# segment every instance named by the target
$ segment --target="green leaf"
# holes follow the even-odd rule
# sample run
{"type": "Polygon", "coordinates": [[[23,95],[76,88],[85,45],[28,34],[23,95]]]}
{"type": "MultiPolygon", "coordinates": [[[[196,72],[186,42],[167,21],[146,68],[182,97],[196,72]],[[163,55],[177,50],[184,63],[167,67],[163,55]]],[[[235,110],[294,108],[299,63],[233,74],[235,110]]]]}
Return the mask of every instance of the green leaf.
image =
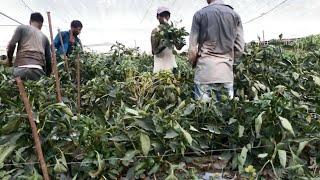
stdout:
{"type": "Polygon", "coordinates": [[[239,137],[238,135],[239,138],[243,137],[244,130],[245,130],[244,126],[240,125],[239,126],[238,128],[239,132],[239,137]]]}
{"type": "Polygon", "coordinates": [[[299,143],[299,147],[297,151],[297,156],[301,155],[300,154],[308,143],[310,142],[308,141],[304,141],[299,143]]]}
{"type": "Polygon", "coordinates": [[[54,167],[54,171],[57,173],[63,173],[67,172],[68,169],[66,160],[64,155],[62,151],[59,149],[61,153],[61,158],[59,159],[58,160],[55,156],[56,162],[56,163],[54,167]]]}
{"type": "Polygon", "coordinates": [[[55,158],[56,159],[56,163],[54,167],[54,171],[57,173],[63,173],[67,172],[67,166],[64,166],[64,164],[60,162],[63,160],[55,158]]]}
{"type": "Polygon", "coordinates": [[[185,100],[184,102],[183,100],[175,110],[175,112],[177,112],[181,110],[186,104],[185,100]]]}
{"type": "Polygon", "coordinates": [[[122,135],[119,135],[109,138],[110,141],[120,142],[125,141],[129,141],[129,139],[126,135],[120,134],[122,135]]]}
{"type": "Polygon", "coordinates": [[[247,157],[248,149],[245,147],[243,147],[241,152],[239,156],[238,157],[238,161],[240,166],[243,167],[245,164],[247,157]]]}
{"type": "MultiPolygon", "coordinates": [[[[9,180],[13,179],[9,177],[12,177],[9,175],[15,171],[17,170],[15,169],[11,169],[13,170],[5,171],[0,171],[0,176],[1,180],[6,180],[4,179],[9,180]]],[[[1,168],[2,170],[2,167],[1,168]]]]}
{"type": "Polygon", "coordinates": [[[265,111],[263,111],[263,112],[259,114],[259,115],[255,120],[255,129],[256,135],[259,139],[260,136],[260,133],[263,120],[262,117],[265,113],[265,111]]]}
{"type": "Polygon", "coordinates": [[[71,110],[67,105],[62,102],[61,103],[57,103],[52,105],[52,107],[54,107],[60,109],[64,112],[71,117],[73,117],[73,114],[71,110]]]}
{"type": "Polygon", "coordinates": [[[298,79],[300,75],[298,73],[294,72],[292,74],[295,80],[297,80],[298,79]]]}
{"type": "Polygon", "coordinates": [[[191,114],[194,110],[195,108],[195,104],[189,104],[186,108],[183,113],[183,116],[187,116],[191,114]]]}
{"type": "Polygon", "coordinates": [[[301,96],[298,92],[291,90],[291,92],[295,97],[300,98],[301,96]]]}
{"type": "Polygon", "coordinates": [[[313,80],[316,85],[320,86],[320,78],[317,76],[312,76],[313,80]]]}
{"type": "Polygon", "coordinates": [[[282,85],[279,85],[275,87],[275,88],[279,94],[283,94],[285,92],[287,88],[286,87],[282,85]]]}
{"type": "Polygon", "coordinates": [[[190,130],[196,132],[200,132],[198,130],[191,125],[190,126],[190,130]]]}
{"type": "Polygon", "coordinates": [[[33,170],[31,178],[30,176],[29,178],[33,180],[42,180],[43,178],[42,177],[34,167],[33,170]]]}
{"type": "Polygon", "coordinates": [[[148,175],[150,175],[154,174],[159,171],[160,167],[160,165],[156,163],[151,169],[148,173],[148,175]]]}
{"type": "Polygon", "coordinates": [[[106,166],[105,161],[101,159],[100,155],[96,150],[96,156],[98,164],[98,169],[95,171],[90,171],[89,174],[91,177],[92,178],[96,178],[102,173],[103,173],[104,170],[106,166]]]}
{"type": "Polygon", "coordinates": [[[147,156],[150,150],[151,145],[150,143],[150,139],[148,135],[142,133],[141,132],[140,137],[141,148],[144,155],[147,156]]]}
{"type": "Polygon", "coordinates": [[[281,122],[281,124],[283,127],[285,129],[289,132],[294,136],[295,136],[295,134],[292,127],[291,123],[285,118],[279,116],[279,118],[281,122]]]}
{"type": "Polygon", "coordinates": [[[201,128],[202,130],[206,130],[212,133],[217,134],[221,134],[220,130],[215,126],[208,126],[207,124],[206,128],[201,128]]]}
{"type": "Polygon", "coordinates": [[[228,124],[229,125],[233,124],[233,123],[237,122],[237,119],[231,118],[230,117],[228,124]]]}
{"type": "Polygon", "coordinates": [[[170,174],[169,176],[164,179],[166,180],[178,180],[178,179],[174,174],[170,174]]]}
{"type": "Polygon", "coordinates": [[[167,131],[165,137],[163,138],[167,139],[171,139],[177,137],[179,135],[176,131],[172,130],[168,130],[170,131],[167,131]]]}
{"type": "Polygon", "coordinates": [[[18,118],[13,118],[15,119],[10,120],[4,125],[1,127],[0,132],[2,134],[9,134],[17,129],[17,128],[21,122],[22,121],[18,118]]]}
{"type": "Polygon", "coordinates": [[[15,161],[18,162],[21,160],[23,160],[22,153],[27,149],[31,147],[23,147],[21,148],[20,148],[16,151],[15,152],[16,156],[15,154],[15,161]]]}
{"type": "Polygon", "coordinates": [[[130,161],[140,152],[136,150],[130,150],[132,151],[128,151],[123,158],[123,160],[128,161],[130,161]]]}
{"type": "Polygon", "coordinates": [[[286,166],[287,158],[286,151],[282,150],[278,150],[278,154],[280,162],[280,163],[284,169],[286,166]]]}
{"type": "Polygon", "coordinates": [[[154,131],[155,129],[155,127],[152,121],[153,120],[135,120],[138,125],[145,130],[150,131],[154,131]]]}
{"type": "Polygon", "coordinates": [[[16,145],[14,144],[9,144],[11,145],[7,145],[4,147],[0,147],[1,150],[0,155],[0,164],[4,163],[4,162],[9,155],[10,157],[10,155],[14,150],[16,147],[16,145]]]}
{"type": "Polygon", "coordinates": [[[135,171],[139,171],[140,170],[145,168],[143,167],[145,167],[147,163],[145,161],[141,161],[138,163],[137,164],[134,168],[135,171]]]}
{"type": "Polygon", "coordinates": [[[292,157],[291,160],[291,162],[292,160],[291,165],[293,164],[294,165],[299,165],[297,164],[304,165],[305,163],[305,161],[301,159],[296,155],[294,153],[292,150],[293,149],[290,149],[292,157]]]}
{"type": "Polygon", "coordinates": [[[23,134],[24,133],[20,133],[18,134],[12,135],[12,136],[9,140],[9,141],[2,145],[0,145],[0,164],[4,163],[5,160],[10,156],[17,146],[16,142],[23,134]]]}
{"type": "Polygon", "coordinates": [[[268,153],[262,153],[264,154],[260,154],[259,153],[258,158],[264,159],[262,158],[266,158],[268,155],[268,153]]]}
{"type": "Polygon", "coordinates": [[[192,145],[192,140],[193,140],[191,136],[187,131],[182,128],[181,129],[181,130],[185,139],[189,144],[190,145],[192,145]]]}
{"type": "Polygon", "coordinates": [[[139,112],[133,109],[126,107],[125,110],[126,113],[137,116],[139,115],[139,112]]]}

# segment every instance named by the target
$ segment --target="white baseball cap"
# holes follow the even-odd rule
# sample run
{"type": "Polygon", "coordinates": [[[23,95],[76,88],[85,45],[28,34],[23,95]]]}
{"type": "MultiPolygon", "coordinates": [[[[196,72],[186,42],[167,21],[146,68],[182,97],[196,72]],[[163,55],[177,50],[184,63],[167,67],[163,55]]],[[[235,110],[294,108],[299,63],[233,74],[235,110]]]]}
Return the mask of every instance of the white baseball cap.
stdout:
{"type": "Polygon", "coordinates": [[[160,14],[164,12],[169,12],[170,14],[170,12],[169,8],[162,6],[163,7],[159,7],[157,10],[157,14],[160,14]]]}

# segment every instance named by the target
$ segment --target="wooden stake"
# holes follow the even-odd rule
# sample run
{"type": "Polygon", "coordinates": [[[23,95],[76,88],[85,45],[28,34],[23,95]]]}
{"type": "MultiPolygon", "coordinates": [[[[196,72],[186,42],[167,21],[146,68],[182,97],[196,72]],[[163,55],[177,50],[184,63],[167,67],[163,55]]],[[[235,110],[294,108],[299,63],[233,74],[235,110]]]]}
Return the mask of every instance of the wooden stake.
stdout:
{"type": "Polygon", "coordinates": [[[35,122],[33,117],[32,110],[28,97],[27,97],[23,83],[20,77],[18,77],[14,80],[16,80],[19,90],[21,98],[25,106],[29,121],[32,131],[32,136],[34,140],[35,144],[36,151],[40,164],[43,175],[45,180],[49,180],[50,179],[48,173],[47,167],[45,162],[41,146],[40,140],[35,122]]]}
{"type": "Polygon", "coordinates": [[[62,102],[62,99],[60,85],[60,81],[57,67],[57,63],[55,49],[53,41],[53,35],[51,19],[50,12],[47,12],[49,26],[51,41],[52,60],[52,71],[54,72],[56,88],[57,98],[57,100],[59,103],[62,102]]]}
{"type": "Polygon", "coordinates": [[[80,56],[78,52],[77,56],[76,65],[76,69],[77,73],[76,71],[77,87],[77,111],[79,115],[80,113],[81,103],[81,99],[80,84],[80,56]]]}
{"type": "Polygon", "coordinates": [[[64,44],[60,29],[58,29],[59,39],[60,37],[61,47],[63,52],[64,58],[65,69],[68,74],[69,72],[68,62],[66,54],[64,47],[64,44]]]}
{"type": "Polygon", "coordinates": [[[264,30],[262,31],[263,37],[263,45],[266,45],[265,38],[265,34],[264,30]]]}

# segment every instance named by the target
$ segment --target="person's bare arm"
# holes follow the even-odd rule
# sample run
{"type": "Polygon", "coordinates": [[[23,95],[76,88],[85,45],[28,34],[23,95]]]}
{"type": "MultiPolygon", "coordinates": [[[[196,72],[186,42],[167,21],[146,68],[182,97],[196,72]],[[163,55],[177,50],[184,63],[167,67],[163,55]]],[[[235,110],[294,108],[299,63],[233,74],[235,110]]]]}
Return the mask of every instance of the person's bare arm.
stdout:
{"type": "Polygon", "coordinates": [[[155,55],[160,53],[166,48],[158,37],[156,37],[157,31],[157,29],[154,29],[151,34],[151,40],[152,54],[155,55]]]}

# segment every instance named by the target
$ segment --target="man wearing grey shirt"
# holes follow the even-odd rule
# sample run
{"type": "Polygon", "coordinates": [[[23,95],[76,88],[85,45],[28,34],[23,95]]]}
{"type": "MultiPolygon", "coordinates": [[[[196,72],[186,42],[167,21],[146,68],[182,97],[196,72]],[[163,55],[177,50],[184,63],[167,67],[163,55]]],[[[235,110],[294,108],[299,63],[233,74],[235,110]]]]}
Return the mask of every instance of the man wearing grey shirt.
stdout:
{"type": "Polygon", "coordinates": [[[30,25],[21,25],[17,27],[12,38],[9,43],[7,49],[8,61],[8,65],[10,66],[14,65],[14,69],[13,74],[14,77],[21,77],[22,80],[37,80],[46,74],[47,75],[51,75],[51,57],[50,44],[48,39],[41,30],[44,21],[43,16],[39,13],[32,13],[30,19],[30,25]],[[13,64],[13,56],[16,46],[18,44],[15,62],[13,64]]]}
{"type": "Polygon", "coordinates": [[[234,60],[240,57],[244,50],[243,29],[240,16],[235,12],[231,6],[227,5],[221,0],[207,0],[209,5],[196,12],[193,18],[192,26],[190,35],[189,50],[188,56],[190,62],[195,68],[195,78],[194,76],[195,87],[194,91],[195,95],[195,99],[205,101],[205,102],[209,101],[213,98],[220,99],[221,90],[226,89],[231,100],[234,96],[233,83],[234,85],[233,68],[234,60]],[[210,96],[215,92],[215,98],[210,96]]]}

